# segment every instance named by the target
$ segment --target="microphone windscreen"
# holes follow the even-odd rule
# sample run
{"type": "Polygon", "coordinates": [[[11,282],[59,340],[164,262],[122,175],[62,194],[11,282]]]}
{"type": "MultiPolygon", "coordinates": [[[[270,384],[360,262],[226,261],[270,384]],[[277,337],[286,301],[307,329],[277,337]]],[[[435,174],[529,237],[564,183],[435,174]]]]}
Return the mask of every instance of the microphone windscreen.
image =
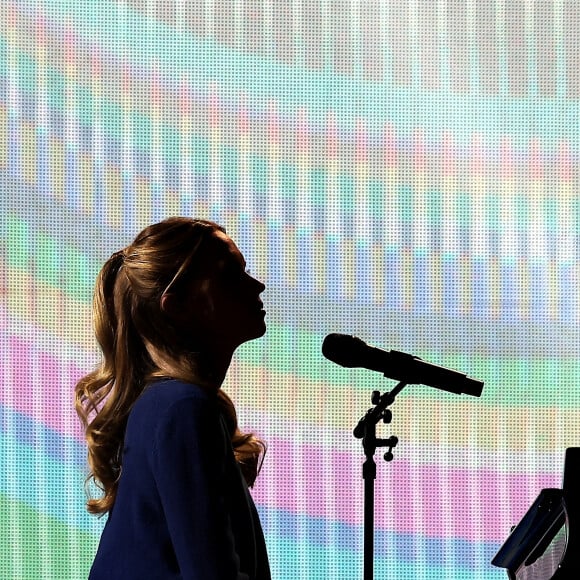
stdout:
{"type": "Polygon", "coordinates": [[[351,368],[360,366],[368,347],[364,341],[354,336],[334,333],[326,336],[322,345],[322,353],[325,357],[333,362],[342,366],[351,368]]]}

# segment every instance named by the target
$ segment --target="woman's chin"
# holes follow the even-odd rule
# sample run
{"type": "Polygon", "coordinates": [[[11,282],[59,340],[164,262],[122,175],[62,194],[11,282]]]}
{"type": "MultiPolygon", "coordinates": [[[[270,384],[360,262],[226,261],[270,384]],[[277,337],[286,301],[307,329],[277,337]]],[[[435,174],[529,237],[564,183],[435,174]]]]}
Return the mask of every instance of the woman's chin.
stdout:
{"type": "Polygon", "coordinates": [[[252,328],[253,332],[249,333],[248,337],[245,341],[253,340],[261,337],[266,333],[267,327],[264,319],[258,325],[257,323],[253,329],[252,328]]]}

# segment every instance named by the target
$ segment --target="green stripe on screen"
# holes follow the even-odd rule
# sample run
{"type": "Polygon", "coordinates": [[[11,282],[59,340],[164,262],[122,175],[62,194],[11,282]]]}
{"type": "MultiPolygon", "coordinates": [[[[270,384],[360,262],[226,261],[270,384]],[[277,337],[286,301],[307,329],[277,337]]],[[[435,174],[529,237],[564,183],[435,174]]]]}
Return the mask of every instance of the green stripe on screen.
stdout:
{"type": "Polygon", "coordinates": [[[0,536],[0,554],[4,555],[0,562],[0,577],[30,579],[49,578],[63,580],[79,580],[86,579],[98,544],[98,536],[72,528],[56,520],[34,510],[25,504],[11,499],[0,493],[0,528],[3,532],[0,536]]]}
{"type": "Polygon", "coordinates": [[[92,299],[94,284],[101,265],[95,259],[72,246],[54,238],[43,232],[36,232],[32,230],[28,222],[10,214],[0,218],[0,231],[5,242],[7,265],[16,269],[26,271],[33,271],[36,278],[41,281],[63,291],[72,298],[89,304],[92,299]]]}
{"type": "MultiPolygon", "coordinates": [[[[414,354],[426,360],[445,367],[458,370],[485,383],[480,404],[508,407],[515,406],[529,406],[567,409],[580,407],[580,357],[565,357],[527,358],[514,352],[514,356],[502,357],[464,353],[453,353],[421,351],[414,354]]],[[[394,381],[385,381],[379,374],[362,369],[348,370],[327,361],[321,356],[321,345],[325,335],[287,326],[268,324],[268,331],[263,339],[242,345],[236,356],[242,362],[311,381],[357,388],[390,390],[394,385],[394,381]]],[[[420,387],[413,393],[432,400],[458,396],[451,394],[442,394],[440,390],[420,387]]]]}

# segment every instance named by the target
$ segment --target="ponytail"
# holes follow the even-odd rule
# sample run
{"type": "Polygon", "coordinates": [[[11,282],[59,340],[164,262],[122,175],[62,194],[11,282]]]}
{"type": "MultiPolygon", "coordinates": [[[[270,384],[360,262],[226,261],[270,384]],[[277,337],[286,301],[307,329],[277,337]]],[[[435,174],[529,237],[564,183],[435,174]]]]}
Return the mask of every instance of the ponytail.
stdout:
{"type": "Polygon", "coordinates": [[[129,284],[127,277],[122,271],[124,262],[124,252],[117,252],[108,259],[97,278],[93,303],[93,317],[96,337],[102,352],[102,361],[98,368],[81,379],[75,387],[75,406],[84,428],[88,449],[89,474],[87,484],[91,481],[105,493],[102,498],[88,498],[87,508],[90,513],[102,514],[110,510],[113,504],[121,471],[121,447],[129,411],[144,387],[144,374],[153,366],[128,314],[131,310],[129,284]],[[135,366],[140,363],[141,368],[138,372],[135,366]]]}

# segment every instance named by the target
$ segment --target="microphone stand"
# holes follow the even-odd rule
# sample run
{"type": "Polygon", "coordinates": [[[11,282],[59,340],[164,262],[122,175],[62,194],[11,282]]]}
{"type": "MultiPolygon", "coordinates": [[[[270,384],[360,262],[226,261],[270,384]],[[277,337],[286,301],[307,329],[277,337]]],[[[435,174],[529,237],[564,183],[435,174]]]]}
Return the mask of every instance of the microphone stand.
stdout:
{"type": "Polygon", "coordinates": [[[374,459],[374,454],[377,447],[388,447],[383,457],[385,461],[390,462],[393,458],[392,450],[398,443],[397,437],[393,436],[386,439],[376,438],[376,426],[379,421],[390,423],[392,419],[392,413],[388,408],[394,401],[396,396],[407,385],[401,381],[393,390],[382,395],[377,391],[373,391],[371,401],[374,406],[361,418],[353,431],[354,436],[362,440],[363,449],[366,457],[362,470],[364,483],[364,571],[363,580],[373,580],[374,540],[374,481],[376,477],[376,465],[374,459]]]}

